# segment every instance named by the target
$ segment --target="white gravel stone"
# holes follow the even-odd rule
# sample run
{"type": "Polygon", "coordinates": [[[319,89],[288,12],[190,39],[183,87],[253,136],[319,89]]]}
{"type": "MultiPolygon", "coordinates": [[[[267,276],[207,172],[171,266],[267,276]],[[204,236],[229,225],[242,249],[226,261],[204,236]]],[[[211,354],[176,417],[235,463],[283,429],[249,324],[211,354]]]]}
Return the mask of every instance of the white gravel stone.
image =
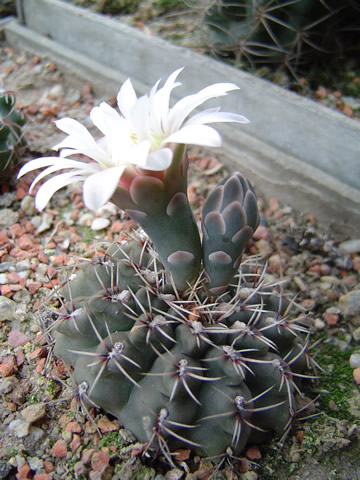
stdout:
{"type": "Polygon", "coordinates": [[[0,321],[10,321],[14,319],[15,318],[16,304],[14,301],[4,296],[0,296],[0,321]]]}
{"type": "Polygon", "coordinates": [[[34,214],[35,210],[35,204],[33,196],[27,195],[22,199],[21,204],[21,208],[24,212],[25,214],[30,216],[34,214]]]}
{"type": "Polygon", "coordinates": [[[30,423],[18,419],[12,421],[9,425],[9,430],[18,438],[22,438],[28,435],[29,433],[30,423]]]}
{"type": "Polygon", "coordinates": [[[96,213],[99,217],[103,217],[107,218],[111,216],[116,215],[118,212],[118,210],[116,206],[111,203],[108,203],[96,211],[96,213]]]}
{"type": "Polygon", "coordinates": [[[19,217],[18,212],[12,210],[7,208],[5,208],[0,210],[0,229],[5,228],[18,222],[19,217]]]}
{"type": "Polygon", "coordinates": [[[31,270],[31,263],[29,259],[24,259],[26,260],[18,261],[17,261],[15,266],[16,268],[16,272],[20,272],[29,270],[30,268],[31,270]]]}
{"type": "Polygon", "coordinates": [[[352,334],[353,339],[357,342],[360,342],[360,327],[359,327],[355,329],[352,334]]]}
{"type": "Polygon", "coordinates": [[[360,252],[360,239],[353,239],[351,240],[350,240],[340,243],[339,248],[343,253],[348,253],[348,254],[360,252]]]}
{"type": "Polygon", "coordinates": [[[53,220],[53,216],[48,213],[45,212],[45,213],[41,215],[41,221],[36,230],[37,233],[41,233],[50,229],[52,225],[53,220]]]}
{"type": "Polygon", "coordinates": [[[360,367],[360,352],[356,353],[353,353],[350,357],[349,361],[350,365],[351,368],[355,369],[360,367]]]}
{"type": "Polygon", "coordinates": [[[319,318],[316,318],[314,322],[314,326],[316,329],[317,330],[323,330],[325,328],[326,324],[324,321],[319,318]]]}
{"type": "Polygon", "coordinates": [[[36,457],[27,457],[27,460],[29,464],[31,470],[36,472],[42,469],[44,464],[42,460],[40,458],[36,457]]]}
{"type": "Polygon", "coordinates": [[[110,225],[110,221],[108,218],[100,217],[99,218],[95,218],[92,222],[91,227],[91,229],[95,231],[102,230],[106,228],[110,225]]]}
{"type": "Polygon", "coordinates": [[[60,84],[56,84],[48,91],[47,96],[48,98],[52,99],[56,99],[60,97],[63,97],[65,93],[63,86],[60,84]]]}
{"type": "Polygon", "coordinates": [[[93,221],[94,217],[94,216],[92,213],[88,212],[89,213],[85,213],[80,216],[77,223],[81,226],[86,226],[93,221]]]}

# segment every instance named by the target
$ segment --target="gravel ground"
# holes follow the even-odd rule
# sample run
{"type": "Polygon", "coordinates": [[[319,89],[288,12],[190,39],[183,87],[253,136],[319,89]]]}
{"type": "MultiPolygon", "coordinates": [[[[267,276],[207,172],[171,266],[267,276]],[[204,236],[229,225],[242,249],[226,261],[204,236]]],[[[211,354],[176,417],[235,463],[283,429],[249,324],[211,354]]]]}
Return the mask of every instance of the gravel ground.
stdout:
{"type": "MultiPolygon", "coordinates": [[[[0,479],[113,479],[208,480],[215,469],[210,461],[189,456],[188,450],[179,451],[176,461],[177,468],[171,470],[160,461],[144,464],[141,458],[142,446],[115,420],[98,411],[90,410],[91,420],[79,412],[67,370],[51,353],[51,345],[42,337],[48,321],[40,308],[48,299],[54,286],[61,282],[63,268],[75,265],[79,257],[88,258],[104,250],[108,241],[118,241],[135,225],[110,206],[93,213],[83,207],[80,188],[66,189],[55,195],[48,209],[40,214],[35,210],[33,197],[28,194],[30,176],[20,181],[2,185],[0,200],[0,393],[2,400],[0,407],[0,479]]],[[[360,238],[349,239],[319,227],[315,218],[304,216],[273,198],[260,198],[262,223],[248,247],[248,254],[262,254],[268,262],[268,279],[287,280],[282,289],[295,295],[297,303],[308,311],[316,360],[325,371],[318,370],[319,378],[307,387],[306,394],[313,403],[303,413],[280,448],[279,439],[270,439],[268,444],[249,447],[241,461],[226,459],[213,479],[300,479],[313,478],[353,480],[360,479],[358,448],[360,417],[360,291],[358,282],[360,269],[360,238]]],[[[48,147],[60,141],[52,120],[67,115],[89,125],[87,116],[92,106],[100,101],[89,85],[83,85],[72,75],[61,73],[51,60],[16,52],[2,45],[0,51],[0,74],[6,89],[16,92],[19,106],[27,117],[26,136],[29,149],[20,160],[25,161],[48,152],[48,147]]],[[[190,153],[189,197],[196,212],[206,195],[227,172],[213,152],[192,149],[190,153]]]]}

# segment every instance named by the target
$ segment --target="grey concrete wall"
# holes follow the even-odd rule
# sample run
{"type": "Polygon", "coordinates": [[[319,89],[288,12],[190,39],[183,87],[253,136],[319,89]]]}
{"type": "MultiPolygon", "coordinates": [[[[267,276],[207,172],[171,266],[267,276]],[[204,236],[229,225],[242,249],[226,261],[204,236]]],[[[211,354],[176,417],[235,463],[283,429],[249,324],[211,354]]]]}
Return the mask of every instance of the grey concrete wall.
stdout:
{"type": "Polygon", "coordinates": [[[111,94],[115,93],[125,78],[131,77],[139,93],[143,93],[160,77],[164,79],[174,70],[180,66],[186,67],[180,78],[184,86],[174,90],[174,99],[216,82],[231,81],[240,86],[241,90],[221,99],[222,109],[245,114],[251,121],[249,125],[223,126],[220,130],[224,137],[223,159],[246,173],[261,191],[290,203],[296,208],[319,216],[325,223],[333,222],[350,231],[359,231],[360,195],[360,123],[347,118],[316,103],[280,88],[273,84],[214,60],[168,43],[104,16],[95,14],[59,0],[19,0],[26,29],[14,24],[6,27],[8,39],[20,46],[47,51],[63,63],[111,94]]]}

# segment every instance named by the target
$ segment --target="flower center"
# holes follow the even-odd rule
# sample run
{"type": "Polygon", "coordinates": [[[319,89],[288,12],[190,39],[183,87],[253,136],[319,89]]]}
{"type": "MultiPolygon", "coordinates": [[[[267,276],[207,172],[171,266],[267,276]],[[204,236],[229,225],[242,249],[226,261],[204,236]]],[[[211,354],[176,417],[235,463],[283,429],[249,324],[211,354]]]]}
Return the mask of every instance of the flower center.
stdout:
{"type": "Polygon", "coordinates": [[[138,139],[137,135],[133,130],[130,135],[130,137],[133,142],[133,143],[138,144],[138,139]]]}

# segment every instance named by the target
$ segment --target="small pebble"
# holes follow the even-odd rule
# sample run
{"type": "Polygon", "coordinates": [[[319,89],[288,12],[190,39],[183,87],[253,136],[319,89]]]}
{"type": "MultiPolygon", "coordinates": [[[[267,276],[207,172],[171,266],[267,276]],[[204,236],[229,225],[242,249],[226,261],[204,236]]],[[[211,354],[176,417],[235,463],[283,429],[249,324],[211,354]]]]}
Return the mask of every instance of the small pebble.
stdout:
{"type": "Polygon", "coordinates": [[[352,335],[353,339],[357,342],[360,342],[360,327],[358,327],[353,331],[352,335]]]}
{"type": "Polygon", "coordinates": [[[48,91],[47,96],[48,98],[52,99],[56,99],[60,97],[63,97],[65,93],[64,88],[61,84],[56,84],[48,91]]]}
{"type": "Polygon", "coordinates": [[[259,447],[255,445],[248,447],[245,454],[245,455],[249,460],[253,461],[261,459],[262,457],[259,447]]]}
{"type": "Polygon", "coordinates": [[[27,457],[27,460],[31,469],[31,470],[36,471],[41,470],[43,467],[43,461],[37,457],[27,457]]]}
{"type": "Polygon", "coordinates": [[[0,321],[10,321],[14,320],[15,316],[16,307],[16,303],[12,300],[4,296],[0,296],[0,321]]]}
{"type": "Polygon", "coordinates": [[[30,423],[27,422],[19,419],[16,419],[11,422],[10,423],[8,429],[18,438],[22,438],[28,435],[29,433],[30,423]]]}
{"type": "Polygon", "coordinates": [[[57,440],[53,447],[53,455],[56,457],[61,457],[59,458],[66,457],[67,453],[67,448],[66,441],[62,439],[58,439],[60,440],[57,440]]]}
{"type": "Polygon", "coordinates": [[[314,326],[316,329],[317,330],[323,330],[325,328],[326,324],[324,321],[319,318],[316,318],[314,322],[314,326]]]}
{"type": "Polygon", "coordinates": [[[14,224],[18,222],[19,216],[18,212],[6,208],[0,210],[0,229],[2,229],[14,224]]]}
{"type": "Polygon", "coordinates": [[[108,218],[100,217],[94,219],[91,224],[91,229],[95,231],[102,230],[106,228],[110,225],[110,221],[108,218]]]}
{"type": "Polygon", "coordinates": [[[118,213],[118,209],[117,208],[114,204],[110,203],[108,203],[96,211],[96,215],[100,216],[98,217],[103,217],[108,218],[117,214],[118,213]]]}
{"type": "Polygon", "coordinates": [[[46,212],[42,214],[40,218],[40,221],[37,227],[35,227],[37,233],[41,233],[50,229],[52,225],[53,220],[53,216],[50,214],[46,212]]]}
{"type": "Polygon", "coordinates": [[[31,405],[22,410],[21,413],[25,420],[31,424],[45,417],[46,413],[46,406],[43,404],[34,404],[36,405],[31,405]]]}
{"type": "Polygon", "coordinates": [[[339,249],[341,252],[349,254],[356,253],[360,252],[360,239],[353,239],[340,243],[339,245],[339,249]]]}
{"type": "Polygon", "coordinates": [[[92,222],[94,218],[94,216],[93,214],[88,212],[89,213],[85,213],[80,216],[77,222],[79,226],[86,226],[92,222]]]}
{"type": "Polygon", "coordinates": [[[34,214],[35,210],[35,205],[33,196],[27,195],[22,199],[21,204],[21,208],[26,215],[30,216],[34,214]]]}
{"type": "Polygon", "coordinates": [[[353,353],[350,357],[349,361],[351,369],[352,368],[360,368],[360,352],[356,353],[353,353]]]}
{"type": "Polygon", "coordinates": [[[353,370],[353,376],[354,380],[357,385],[360,385],[360,368],[358,367],[353,370]]]}
{"type": "Polygon", "coordinates": [[[354,316],[360,313],[360,289],[354,289],[339,298],[339,306],[343,315],[346,316],[354,316]]]}
{"type": "Polygon", "coordinates": [[[12,330],[14,331],[11,331],[8,337],[8,342],[10,346],[15,347],[23,346],[27,344],[30,340],[28,336],[17,330],[12,330]]]}

